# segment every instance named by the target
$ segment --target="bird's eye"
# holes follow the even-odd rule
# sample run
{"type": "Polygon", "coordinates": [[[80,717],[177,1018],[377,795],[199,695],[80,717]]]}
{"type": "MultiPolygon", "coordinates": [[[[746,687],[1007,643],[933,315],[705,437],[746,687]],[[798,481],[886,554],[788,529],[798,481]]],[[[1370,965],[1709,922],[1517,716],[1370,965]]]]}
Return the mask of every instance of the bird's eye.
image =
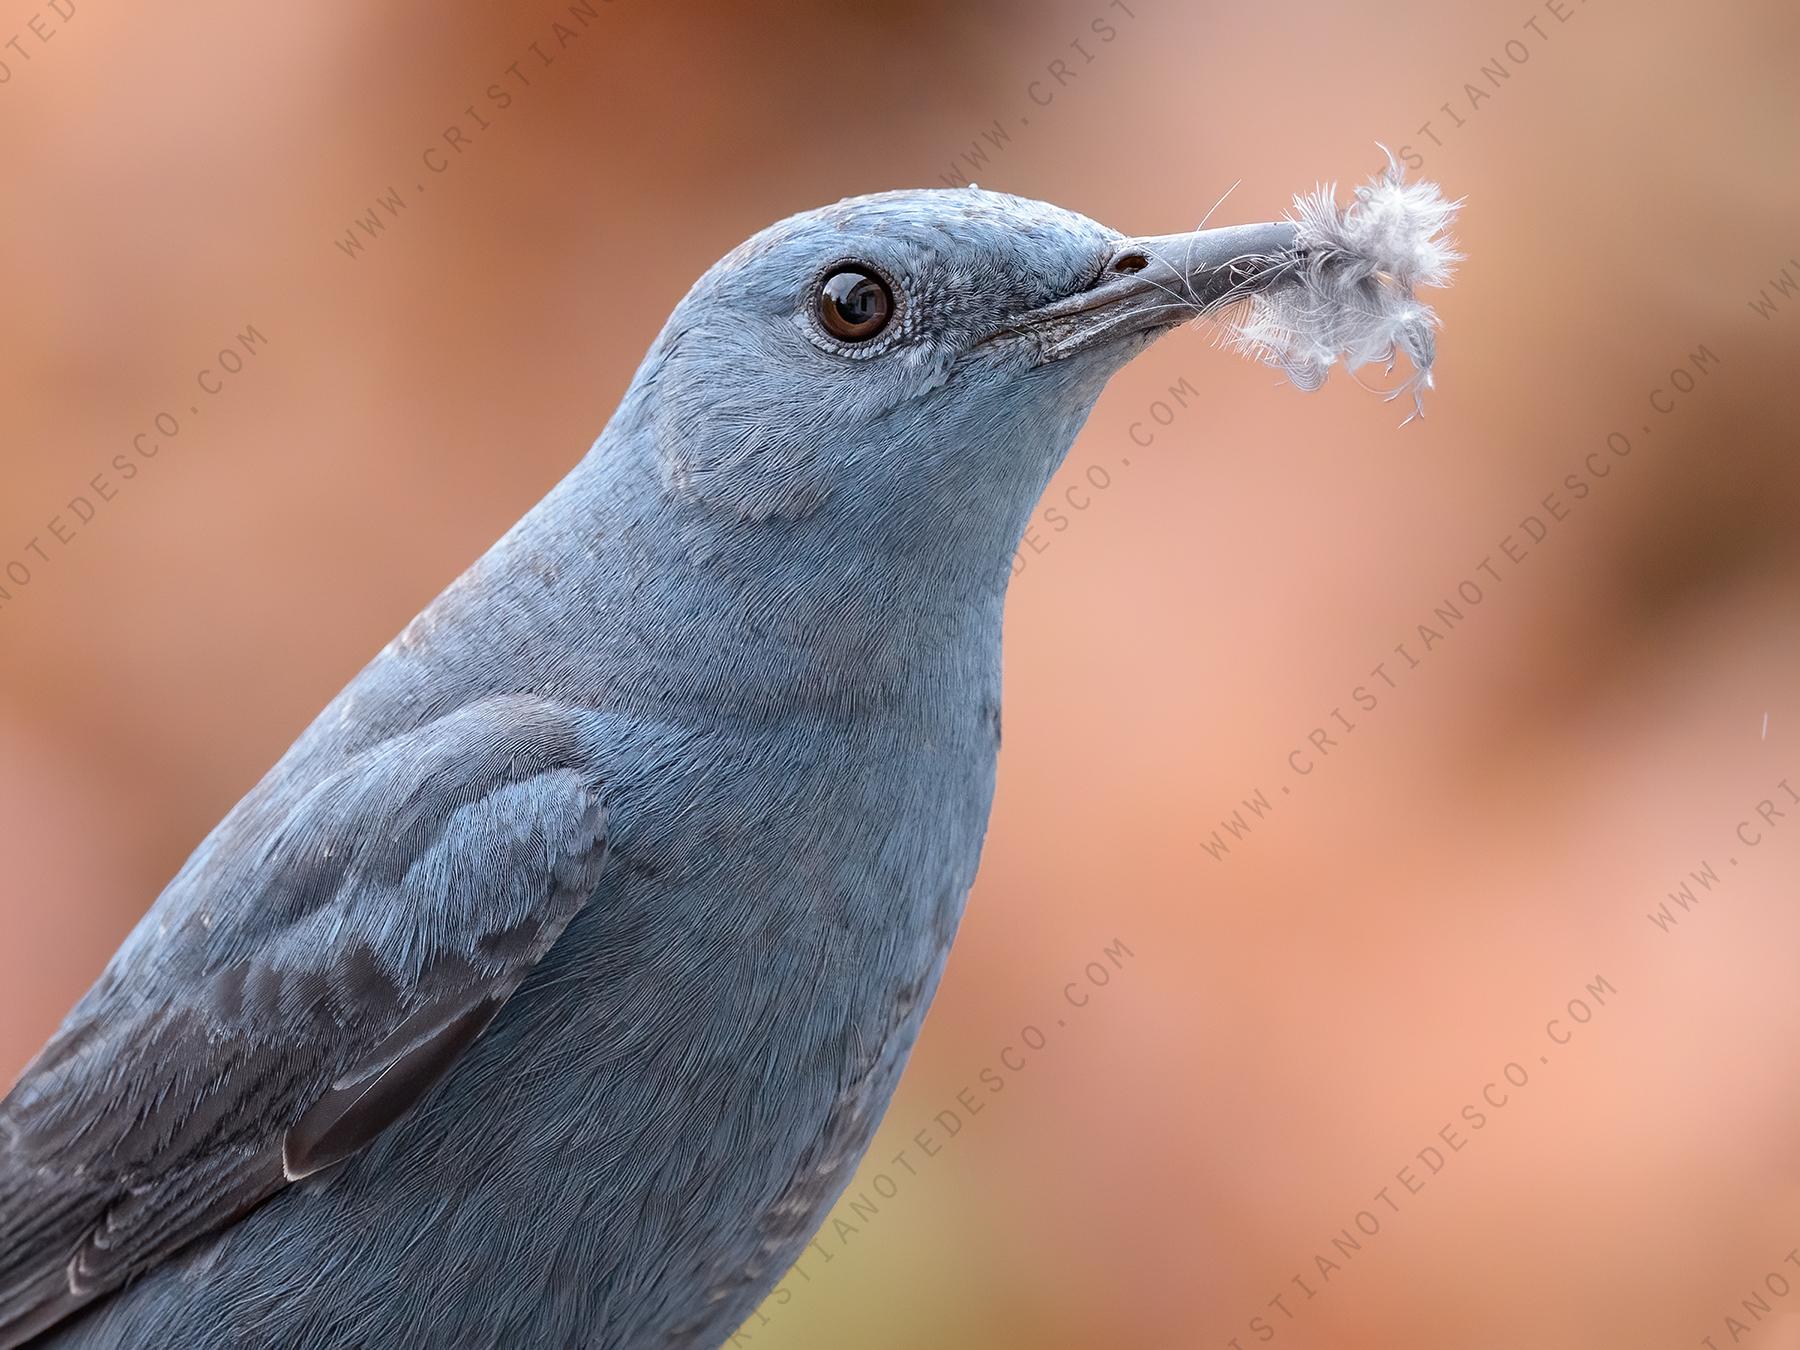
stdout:
{"type": "Polygon", "coordinates": [[[846,342],[862,342],[873,338],[887,326],[893,311],[893,299],[886,284],[878,277],[863,269],[848,268],[835,272],[822,283],[818,301],[820,322],[829,334],[846,342]]]}

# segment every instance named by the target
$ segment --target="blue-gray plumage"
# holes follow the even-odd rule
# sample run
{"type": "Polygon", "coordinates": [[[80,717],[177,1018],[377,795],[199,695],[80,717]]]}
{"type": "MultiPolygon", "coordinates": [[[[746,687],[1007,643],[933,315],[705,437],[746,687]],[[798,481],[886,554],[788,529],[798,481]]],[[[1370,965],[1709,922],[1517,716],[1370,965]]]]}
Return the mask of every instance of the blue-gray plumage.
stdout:
{"type": "Polygon", "coordinates": [[[372,661],[198,848],[0,1108],[0,1343],[78,1347],[711,1346],[725,1339],[796,1257],[868,1143],[920,1026],[975,873],[996,772],[1004,577],[1031,510],[1111,373],[1163,331],[1293,265],[1293,226],[1256,226],[1136,241],[1044,204],[968,189],[879,194],[791,218],[735,249],[680,302],[595,447],[559,486],[372,661]]]}

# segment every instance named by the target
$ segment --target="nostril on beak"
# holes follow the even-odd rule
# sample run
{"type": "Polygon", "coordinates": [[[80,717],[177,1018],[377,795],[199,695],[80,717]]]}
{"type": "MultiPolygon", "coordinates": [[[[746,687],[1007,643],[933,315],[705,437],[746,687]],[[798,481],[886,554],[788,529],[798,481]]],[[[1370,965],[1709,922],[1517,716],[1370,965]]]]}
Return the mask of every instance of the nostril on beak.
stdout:
{"type": "Polygon", "coordinates": [[[1141,271],[1150,265],[1148,257],[1140,252],[1133,251],[1122,254],[1111,263],[1109,271],[1119,274],[1133,274],[1141,271]]]}

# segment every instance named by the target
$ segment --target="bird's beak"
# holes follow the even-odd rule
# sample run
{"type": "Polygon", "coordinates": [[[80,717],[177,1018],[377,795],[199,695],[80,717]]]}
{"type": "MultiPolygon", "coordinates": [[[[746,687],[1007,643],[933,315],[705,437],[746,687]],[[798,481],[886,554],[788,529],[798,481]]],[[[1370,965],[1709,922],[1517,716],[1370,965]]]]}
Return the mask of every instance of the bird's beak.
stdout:
{"type": "Polygon", "coordinates": [[[1056,360],[1087,348],[1138,333],[1160,332],[1258,292],[1286,272],[1297,259],[1297,229],[1292,223],[1265,223],[1123,240],[1115,248],[1098,281],[1089,288],[1024,314],[1013,327],[1039,334],[1044,360],[1056,360]]]}

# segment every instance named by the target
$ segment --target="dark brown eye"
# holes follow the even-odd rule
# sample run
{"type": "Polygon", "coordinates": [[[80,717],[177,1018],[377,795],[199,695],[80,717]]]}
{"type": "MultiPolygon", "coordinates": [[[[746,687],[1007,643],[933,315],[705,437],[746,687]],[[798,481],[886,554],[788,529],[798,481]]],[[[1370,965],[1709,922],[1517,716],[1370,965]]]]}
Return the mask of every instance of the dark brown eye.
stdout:
{"type": "Polygon", "coordinates": [[[845,269],[834,273],[822,283],[819,298],[819,317],[827,332],[846,342],[862,342],[874,337],[886,327],[893,310],[892,297],[885,283],[871,273],[858,269],[845,269]]]}

